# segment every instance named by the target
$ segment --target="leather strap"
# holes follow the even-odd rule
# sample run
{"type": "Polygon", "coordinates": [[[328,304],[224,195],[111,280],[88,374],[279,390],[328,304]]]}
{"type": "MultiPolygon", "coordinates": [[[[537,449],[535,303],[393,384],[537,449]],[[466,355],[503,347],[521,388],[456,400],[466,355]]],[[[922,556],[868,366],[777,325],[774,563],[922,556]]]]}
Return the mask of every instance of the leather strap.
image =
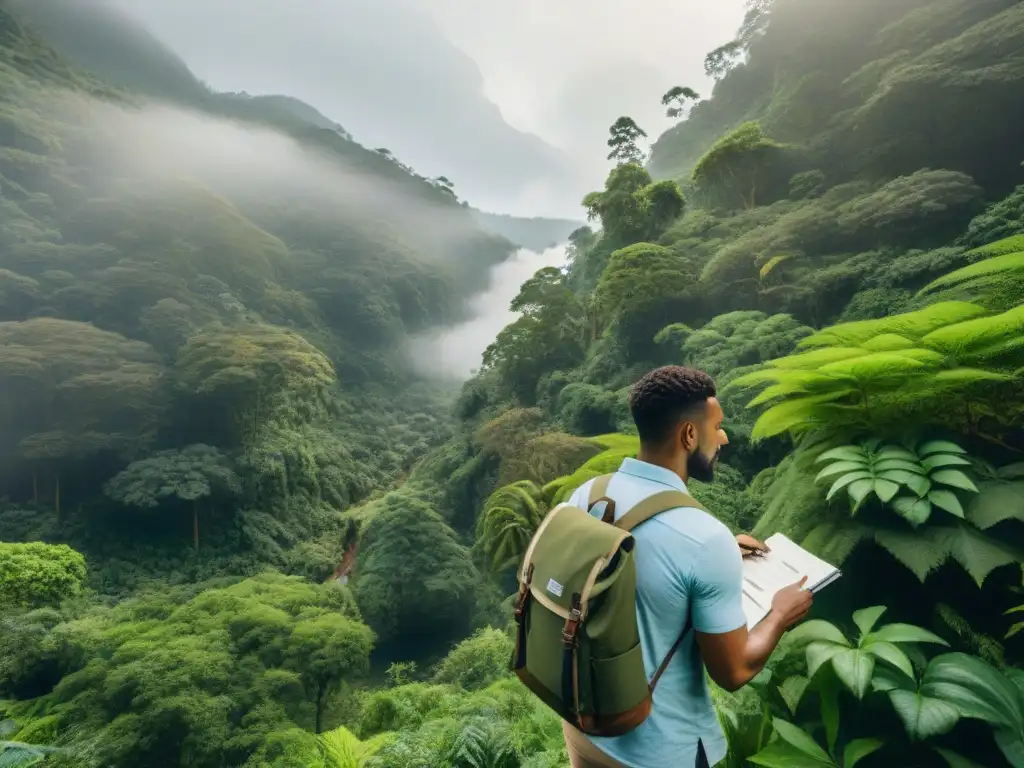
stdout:
{"type": "MultiPolygon", "coordinates": [[[[706,508],[686,493],[674,490],[666,490],[652,495],[635,505],[620,519],[613,524],[624,531],[630,531],[641,524],[663,512],[680,507],[696,508],[706,512],[706,508]]],[[[653,676],[649,684],[649,690],[653,692],[660,678],[664,673],[691,627],[689,612],[684,628],[653,676]]],[[[602,499],[606,499],[605,494],[612,475],[606,475],[596,479],[591,489],[589,508],[602,499]]],[[[614,500],[607,499],[610,509],[614,511],[614,500]]],[[[612,522],[613,518],[609,520],[608,509],[605,510],[605,522],[612,522]]]]}
{"type": "Polygon", "coordinates": [[[606,495],[609,484],[614,474],[606,474],[595,479],[591,486],[589,497],[587,510],[590,514],[595,506],[602,501],[607,502],[602,516],[602,522],[609,524],[613,524],[615,519],[615,501],[606,495]]]}
{"type": "Polygon", "coordinates": [[[656,671],[649,684],[649,691],[653,692],[661,676],[667,668],[690,628],[690,618],[688,612],[687,621],[683,630],[661,664],[656,671]]]}

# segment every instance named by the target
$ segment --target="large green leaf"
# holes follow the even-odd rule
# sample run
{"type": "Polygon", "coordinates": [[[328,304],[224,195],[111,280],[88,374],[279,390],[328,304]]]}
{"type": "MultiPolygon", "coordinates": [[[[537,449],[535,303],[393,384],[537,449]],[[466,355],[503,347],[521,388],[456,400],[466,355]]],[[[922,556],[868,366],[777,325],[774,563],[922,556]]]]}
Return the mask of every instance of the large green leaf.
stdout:
{"type": "Polygon", "coordinates": [[[968,452],[958,445],[949,441],[939,440],[932,440],[924,443],[917,448],[918,454],[923,457],[939,453],[958,454],[962,455],[968,452]]]}
{"type": "Polygon", "coordinates": [[[837,479],[831,487],[826,495],[826,500],[830,501],[836,493],[855,481],[869,479],[874,475],[869,471],[857,471],[848,473],[837,479]]]}
{"type": "Polygon", "coordinates": [[[938,483],[974,492],[978,491],[977,487],[966,474],[958,470],[948,469],[934,471],[929,475],[929,479],[934,483],[938,483]]]}
{"type": "MultiPolygon", "coordinates": [[[[916,493],[918,497],[924,497],[928,492],[931,487],[931,483],[929,479],[920,474],[901,469],[876,472],[878,478],[887,480],[907,487],[916,493]]],[[[888,501],[886,498],[882,501],[888,501]]]]}
{"type": "Polygon", "coordinates": [[[784,741],[779,740],[771,743],[755,755],[748,758],[748,762],[767,768],[837,768],[835,763],[831,760],[823,761],[810,756],[784,741]]]}
{"type": "Polygon", "coordinates": [[[917,454],[908,449],[893,445],[887,445],[878,451],[876,455],[876,460],[901,460],[920,467],[920,459],[917,454]]]}
{"type": "Polygon", "coordinates": [[[834,654],[831,658],[833,668],[839,678],[843,683],[858,699],[862,699],[869,689],[875,666],[875,657],[861,649],[846,649],[834,654]]]}
{"type": "Polygon", "coordinates": [[[894,644],[887,642],[874,642],[865,646],[864,650],[877,658],[885,661],[896,667],[910,678],[914,678],[914,672],[912,664],[908,656],[894,644]]]}
{"type": "Polygon", "coordinates": [[[900,490],[900,485],[887,479],[877,478],[874,482],[874,492],[882,502],[887,503],[893,499],[900,490]]]}
{"type": "Polygon", "coordinates": [[[903,623],[893,623],[885,625],[872,633],[864,640],[864,644],[877,642],[898,643],[931,643],[943,645],[948,647],[948,642],[935,634],[921,627],[903,623]]]}
{"type": "Polygon", "coordinates": [[[922,683],[922,689],[927,686],[929,694],[948,702],[957,708],[962,716],[981,720],[992,725],[1011,729],[1024,736],[1024,704],[1020,690],[1010,678],[978,657],[958,652],[944,654],[932,659],[925,671],[922,683]]]}
{"type": "Polygon", "coordinates": [[[822,747],[816,743],[812,737],[800,728],[779,718],[774,718],[773,725],[776,733],[782,740],[796,748],[801,752],[826,764],[833,764],[832,760],[822,747]]]}
{"type": "Polygon", "coordinates": [[[874,606],[857,610],[851,615],[855,624],[860,631],[862,636],[868,635],[877,623],[878,619],[885,613],[887,607],[883,605],[879,606],[874,606]]]}
{"type": "Polygon", "coordinates": [[[932,503],[927,499],[921,499],[907,496],[894,499],[890,504],[895,511],[915,527],[923,524],[930,518],[932,510],[932,503]]]}
{"type": "Polygon", "coordinates": [[[796,626],[785,635],[785,640],[788,646],[799,643],[818,641],[823,641],[845,647],[850,647],[850,642],[842,632],[832,623],[819,619],[812,619],[796,626]]]}
{"type": "Polygon", "coordinates": [[[964,518],[964,511],[957,496],[953,492],[942,489],[933,489],[928,494],[928,501],[932,504],[960,518],[964,518]]]}
{"type": "Polygon", "coordinates": [[[948,559],[950,554],[950,543],[944,538],[931,536],[931,527],[914,532],[891,530],[880,530],[875,533],[875,541],[912,572],[922,582],[948,559]]]}
{"type": "Polygon", "coordinates": [[[874,470],[879,473],[886,472],[893,470],[901,470],[922,475],[927,474],[919,461],[897,458],[877,461],[874,465],[874,470]]]}
{"type": "Polygon", "coordinates": [[[815,460],[816,463],[829,460],[852,461],[866,463],[867,456],[864,450],[858,445],[844,445],[826,451],[819,455],[815,460]]]}
{"type": "Polygon", "coordinates": [[[970,460],[962,456],[943,453],[925,457],[921,462],[921,466],[930,471],[943,467],[954,466],[962,466],[971,464],[970,460]]]}
{"type": "Polygon", "coordinates": [[[781,697],[792,714],[795,714],[797,709],[809,683],[809,679],[801,675],[792,675],[785,678],[779,686],[778,690],[781,697]]]}
{"type": "Polygon", "coordinates": [[[815,482],[819,482],[826,478],[849,472],[856,472],[868,470],[869,466],[867,461],[838,461],[823,468],[815,478],[815,482]]]}
{"type": "Polygon", "coordinates": [[[847,744],[843,754],[843,768],[853,768],[862,759],[872,754],[884,746],[883,740],[872,738],[859,738],[851,741],[847,744]]]}
{"type": "Polygon", "coordinates": [[[817,641],[808,645],[806,649],[806,656],[808,671],[808,677],[813,678],[820,668],[825,664],[830,661],[838,654],[847,650],[841,645],[829,642],[817,641]]]}
{"type": "Polygon", "coordinates": [[[980,484],[978,494],[972,497],[968,505],[967,516],[971,523],[981,529],[987,529],[1006,520],[1014,519],[1024,522],[1024,482],[989,481],[980,484]]]}
{"type": "Polygon", "coordinates": [[[940,699],[927,696],[921,691],[893,690],[888,694],[895,711],[903,723],[908,735],[912,740],[921,741],[950,731],[960,719],[960,713],[956,707],[940,699]]]}
{"type": "Polygon", "coordinates": [[[854,503],[855,510],[862,504],[867,497],[875,488],[875,482],[871,479],[864,479],[855,481],[848,486],[848,492],[854,503]]]}

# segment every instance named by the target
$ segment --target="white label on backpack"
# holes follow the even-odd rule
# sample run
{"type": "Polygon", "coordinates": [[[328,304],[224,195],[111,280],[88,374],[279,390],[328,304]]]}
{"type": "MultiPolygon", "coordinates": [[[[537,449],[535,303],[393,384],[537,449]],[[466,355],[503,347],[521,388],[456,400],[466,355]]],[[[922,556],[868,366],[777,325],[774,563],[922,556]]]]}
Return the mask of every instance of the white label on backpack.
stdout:
{"type": "Polygon", "coordinates": [[[564,589],[563,585],[562,585],[553,579],[549,579],[547,586],[547,591],[556,596],[556,597],[560,597],[562,594],[564,589]]]}

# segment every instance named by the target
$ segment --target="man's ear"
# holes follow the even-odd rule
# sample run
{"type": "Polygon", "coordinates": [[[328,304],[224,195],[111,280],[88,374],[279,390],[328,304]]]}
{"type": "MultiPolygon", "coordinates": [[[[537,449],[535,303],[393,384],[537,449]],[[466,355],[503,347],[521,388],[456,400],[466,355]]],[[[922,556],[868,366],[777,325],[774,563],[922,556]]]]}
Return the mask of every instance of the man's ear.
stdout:
{"type": "Polygon", "coordinates": [[[679,440],[682,447],[687,453],[692,452],[698,443],[698,435],[696,425],[689,421],[683,421],[680,426],[679,440]]]}

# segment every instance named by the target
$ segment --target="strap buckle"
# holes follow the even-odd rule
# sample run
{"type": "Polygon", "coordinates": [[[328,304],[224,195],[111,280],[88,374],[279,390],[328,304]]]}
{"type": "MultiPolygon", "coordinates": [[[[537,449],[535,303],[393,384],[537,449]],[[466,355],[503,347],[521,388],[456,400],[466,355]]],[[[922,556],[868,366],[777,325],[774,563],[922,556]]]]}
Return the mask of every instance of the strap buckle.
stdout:
{"type": "Polygon", "coordinates": [[[562,633],[563,643],[568,647],[574,646],[577,641],[577,633],[582,620],[580,597],[579,593],[574,593],[573,598],[572,607],[569,613],[569,617],[566,621],[562,633]]]}
{"type": "Polygon", "coordinates": [[[514,618],[517,624],[521,622],[528,601],[530,596],[530,588],[532,581],[534,570],[534,564],[531,563],[528,567],[526,576],[520,587],[517,605],[514,614],[514,618]]]}

